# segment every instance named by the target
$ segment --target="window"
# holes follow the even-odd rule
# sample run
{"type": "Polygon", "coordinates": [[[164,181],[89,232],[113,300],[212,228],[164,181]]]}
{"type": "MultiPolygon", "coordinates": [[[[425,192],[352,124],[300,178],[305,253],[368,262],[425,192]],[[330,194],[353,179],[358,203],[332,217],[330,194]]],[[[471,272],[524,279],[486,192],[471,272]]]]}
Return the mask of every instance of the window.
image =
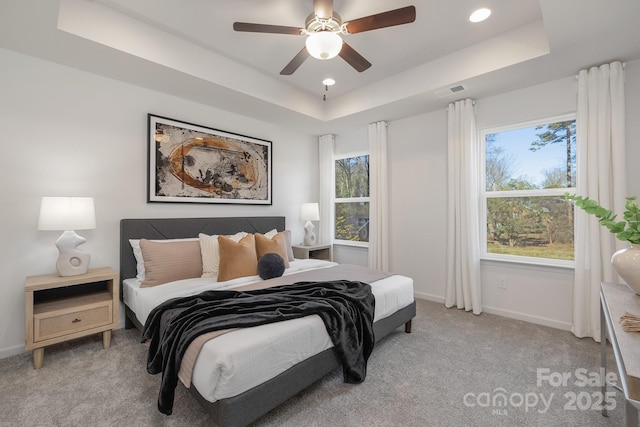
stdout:
{"type": "Polygon", "coordinates": [[[365,154],[360,154],[335,159],[334,166],[335,187],[334,202],[335,206],[334,229],[334,241],[337,243],[361,246],[367,246],[369,237],[369,156],[365,154]]]}
{"type": "Polygon", "coordinates": [[[576,169],[575,116],[564,116],[515,126],[487,129],[481,132],[484,157],[482,223],[486,237],[483,252],[484,258],[520,260],[562,265],[570,265],[574,257],[574,247],[573,204],[564,198],[564,192],[575,193],[576,169]]]}

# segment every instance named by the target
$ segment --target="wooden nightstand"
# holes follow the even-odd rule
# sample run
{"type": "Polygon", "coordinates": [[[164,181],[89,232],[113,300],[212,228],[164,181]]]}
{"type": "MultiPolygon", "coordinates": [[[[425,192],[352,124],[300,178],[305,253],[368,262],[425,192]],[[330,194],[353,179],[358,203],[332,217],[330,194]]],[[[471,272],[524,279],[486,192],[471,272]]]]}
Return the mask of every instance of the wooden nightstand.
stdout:
{"type": "Polygon", "coordinates": [[[329,244],[325,245],[312,245],[308,246],[302,245],[294,245],[292,246],[294,258],[301,259],[318,259],[323,260],[332,261],[332,245],[329,244]]]}
{"type": "Polygon", "coordinates": [[[96,333],[102,333],[103,345],[105,349],[110,347],[111,331],[118,327],[119,295],[118,273],[108,266],[89,270],[86,274],[74,276],[62,277],[56,274],[28,276],[25,281],[25,350],[33,350],[34,369],[42,368],[44,360],[44,347],[76,338],[96,333]]]}

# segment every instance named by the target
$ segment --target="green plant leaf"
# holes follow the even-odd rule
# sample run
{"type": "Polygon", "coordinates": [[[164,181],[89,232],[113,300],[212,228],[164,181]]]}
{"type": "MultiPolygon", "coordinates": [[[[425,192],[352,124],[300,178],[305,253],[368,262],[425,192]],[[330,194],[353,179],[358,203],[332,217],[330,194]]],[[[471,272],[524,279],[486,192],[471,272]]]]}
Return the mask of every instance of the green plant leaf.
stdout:
{"type": "Polygon", "coordinates": [[[635,244],[640,244],[640,208],[636,202],[637,196],[626,197],[625,210],[622,215],[623,221],[616,221],[617,215],[614,215],[612,211],[600,206],[597,201],[584,197],[566,192],[564,195],[566,199],[573,201],[575,205],[583,210],[588,214],[593,215],[597,218],[600,224],[605,227],[616,236],[619,240],[626,241],[635,244]]]}

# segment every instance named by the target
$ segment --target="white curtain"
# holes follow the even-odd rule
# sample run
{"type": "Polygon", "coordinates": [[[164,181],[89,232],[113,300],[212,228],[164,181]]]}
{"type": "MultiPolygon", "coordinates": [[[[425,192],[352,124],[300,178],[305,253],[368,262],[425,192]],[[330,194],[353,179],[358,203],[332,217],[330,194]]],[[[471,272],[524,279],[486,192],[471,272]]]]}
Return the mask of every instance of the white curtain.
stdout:
{"type": "Polygon", "coordinates": [[[370,187],[369,222],[369,236],[368,263],[369,267],[384,271],[389,271],[389,245],[388,180],[387,157],[387,122],[380,121],[368,125],[369,153],[370,187]]]}
{"type": "Polygon", "coordinates": [[[318,243],[327,244],[332,243],[332,232],[331,228],[333,212],[333,158],[335,138],[333,134],[327,134],[319,137],[319,201],[320,225],[318,233],[318,243]]]}
{"type": "MultiPolygon", "coordinates": [[[[577,144],[577,190],[580,195],[596,200],[603,206],[612,210],[620,216],[623,212],[626,196],[624,78],[623,67],[620,61],[578,72],[578,97],[576,130],[577,144]]],[[[575,221],[575,265],[572,332],[579,337],[592,337],[598,342],[600,338],[599,297],[601,281],[618,281],[610,261],[613,253],[623,245],[608,230],[600,225],[595,217],[578,210],[575,221]]]]}
{"type": "Polygon", "coordinates": [[[480,160],[475,119],[474,100],[466,99],[449,104],[448,111],[448,171],[447,242],[447,283],[445,301],[445,307],[455,307],[478,314],[482,313],[480,268],[479,201],[480,188],[479,181],[480,160]]]}

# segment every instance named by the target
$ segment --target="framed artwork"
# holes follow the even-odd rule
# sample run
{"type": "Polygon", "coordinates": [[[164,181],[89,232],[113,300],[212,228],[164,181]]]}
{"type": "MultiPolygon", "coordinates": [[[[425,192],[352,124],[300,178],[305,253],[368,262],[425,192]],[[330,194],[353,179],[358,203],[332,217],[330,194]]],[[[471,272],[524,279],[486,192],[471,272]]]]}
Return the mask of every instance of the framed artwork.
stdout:
{"type": "Polygon", "coordinates": [[[251,204],[272,205],[272,142],[149,114],[148,119],[148,202],[230,203],[235,204],[251,204]]]}

